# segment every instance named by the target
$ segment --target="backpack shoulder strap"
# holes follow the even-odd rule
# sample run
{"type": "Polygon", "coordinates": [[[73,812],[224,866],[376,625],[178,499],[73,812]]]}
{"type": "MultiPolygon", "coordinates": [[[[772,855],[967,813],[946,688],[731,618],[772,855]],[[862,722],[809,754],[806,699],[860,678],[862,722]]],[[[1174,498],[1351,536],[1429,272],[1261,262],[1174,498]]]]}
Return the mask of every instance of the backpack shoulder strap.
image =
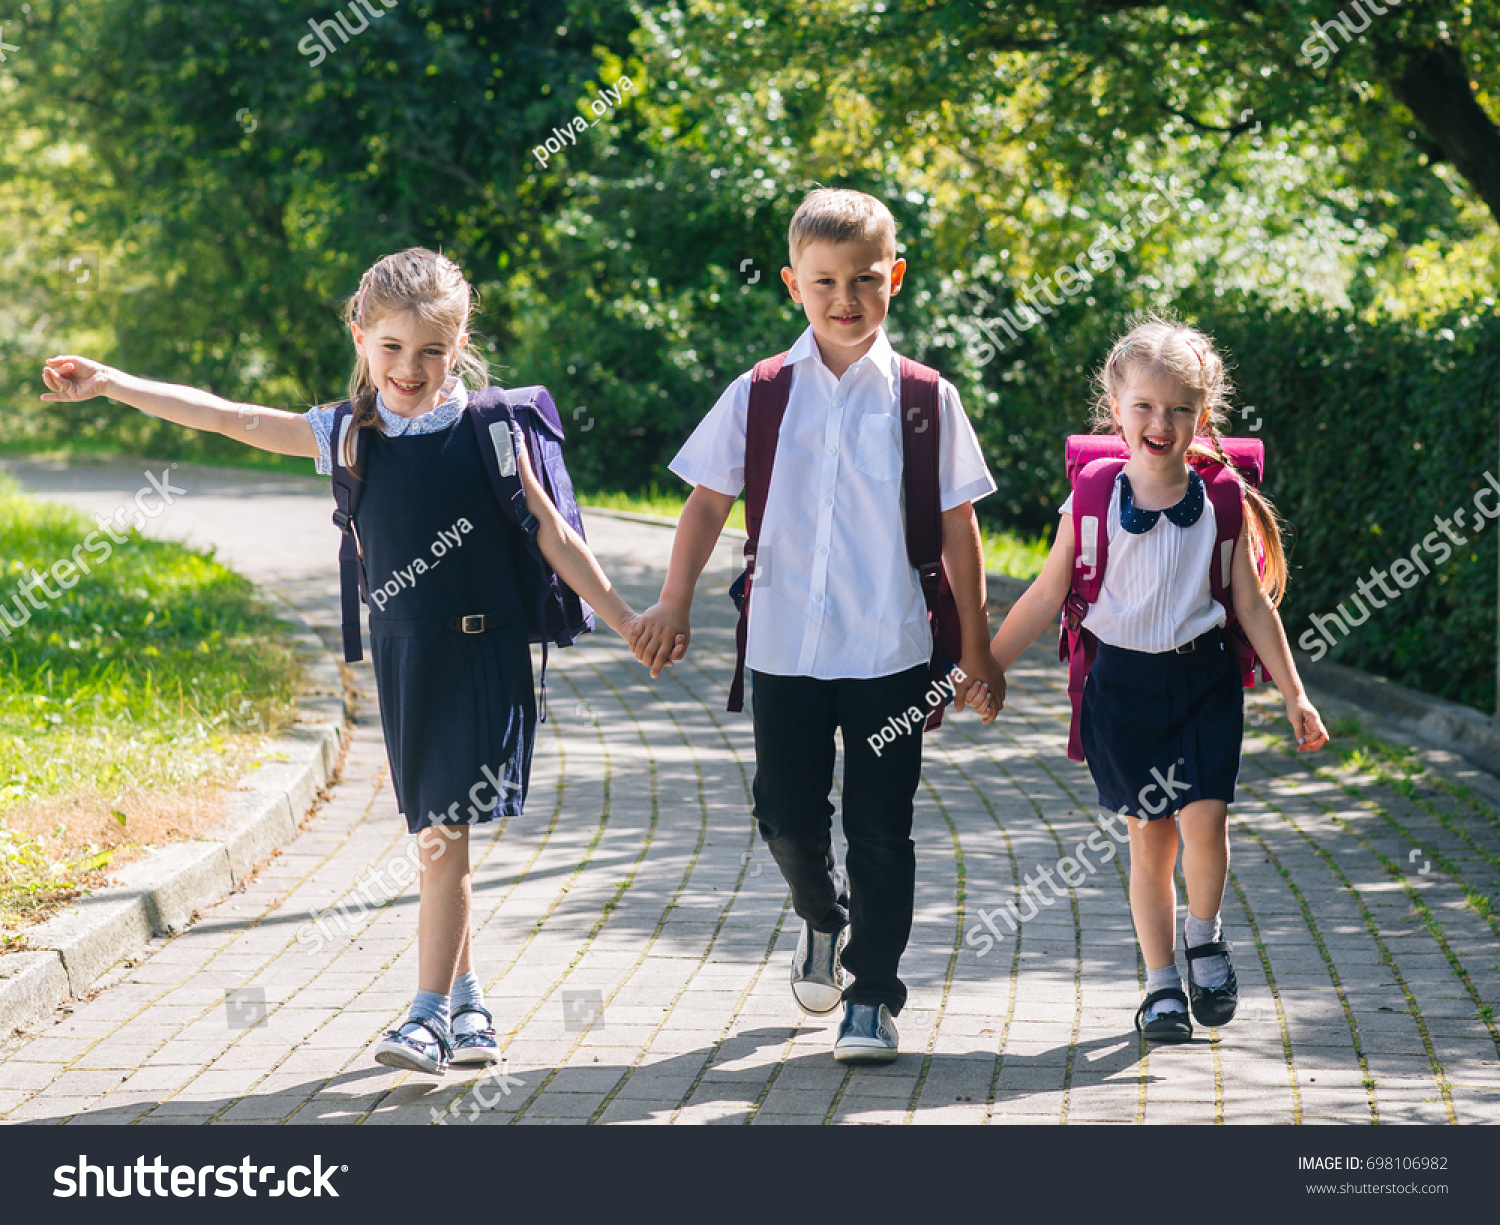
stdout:
{"type": "Polygon", "coordinates": [[[535,534],[539,525],[527,508],[517,455],[517,415],[514,406],[504,390],[497,387],[488,387],[467,395],[465,412],[477,436],[481,458],[497,500],[505,516],[526,532],[532,552],[536,553],[535,534]]]}
{"type": "Polygon", "coordinates": [[[726,709],[734,713],[743,710],[744,680],[750,598],[756,567],[756,557],[780,429],[788,402],[794,369],[785,363],[784,352],[756,363],[752,374],[746,420],[745,488],[747,539],[743,549],[746,566],[736,631],[736,666],[726,709]]]}
{"type": "MultiPolygon", "coordinates": [[[[930,679],[939,683],[946,674],[945,659],[955,660],[960,649],[957,607],[947,583],[942,560],[943,543],[940,464],[940,376],[937,370],[902,356],[899,363],[905,505],[905,531],[908,560],[918,574],[932,632],[933,650],[929,665],[930,679]]],[[[934,685],[925,729],[931,730],[941,725],[944,706],[942,685],[934,685]]]]}
{"type": "Polygon", "coordinates": [[[903,481],[906,497],[906,542],[909,561],[918,571],[930,604],[942,566],[941,488],[939,467],[940,377],[936,370],[901,356],[900,373],[903,452],[903,481]]]}
{"type": "Polygon", "coordinates": [[[1087,604],[1095,602],[1102,583],[1108,552],[1108,512],[1116,480],[1125,463],[1123,459],[1103,458],[1089,462],[1080,472],[1074,484],[1072,515],[1075,551],[1071,591],[1087,604]]]}
{"type": "Polygon", "coordinates": [[[1211,593],[1233,616],[1230,595],[1233,554],[1244,524],[1243,489],[1239,481],[1220,464],[1210,464],[1198,471],[1204,481],[1206,496],[1214,508],[1216,524],[1216,543],[1210,571],[1211,593]]]}
{"type": "Polygon", "coordinates": [[[1075,556],[1069,595],[1065,602],[1059,641],[1059,658],[1069,662],[1068,690],[1072,711],[1069,735],[1068,755],[1072,760],[1084,761],[1081,739],[1081,713],[1084,685],[1096,652],[1097,638],[1081,625],[1090,605],[1098,599],[1108,558],[1108,512],[1116,479],[1125,462],[1122,458],[1105,457],[1088,462],[1074,480],[1072,512],[1075,556]]]}
{"type": "MultiPolygon", "coordinates": [[[[336,407],[330,430],[330,453],[332,486],[335,503],[333,522],[341,531],[340,566],[342,636],[346,662],[357,662],[363,659],[359,606],[361,599],[368,604],[368,588],[363,566],[362,548],[355,523],[364,482],[346,467],[344,461],[348,433],[352,423],[352,405],[346,401],[336,407]]],[[[362,430],[356,437],[356,466],[360,472],[366,471],[368,440],[362,430]]]]}
{"type": "Polygon", "coordinates": [[[1220,463],[1208,463],[1198,469],[1205,483],[1205,493],[1214,509],[1216,524],[1214,553],[1210,565],[1211,596],[1225,609],[1227,635],[1239,663],[1243,687],[1253,687],[1258,662],[1263,680],[1269,680],[1263,662],[1259,661],[1235,614],[1232,589],[1233,558],[1243,529],[1245,486],[1220,463]]]}

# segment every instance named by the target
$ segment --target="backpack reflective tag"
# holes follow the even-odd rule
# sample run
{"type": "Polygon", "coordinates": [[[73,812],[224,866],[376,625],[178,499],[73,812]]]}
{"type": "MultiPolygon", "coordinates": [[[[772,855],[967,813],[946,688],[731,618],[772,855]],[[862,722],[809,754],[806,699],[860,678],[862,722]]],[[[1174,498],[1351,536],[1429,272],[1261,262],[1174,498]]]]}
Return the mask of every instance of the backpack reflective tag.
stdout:
{"type": "Polygon", "coordinates": [[[516,475],[517,465],[513,440],[507,421],[496,421],[489,425],[489,432],[496,454],[499,472],[502,477],[508,478],[516,475]]]}
{"type": "Polygon", "coordinates": [[[334,455],[334,461],[337,465],[347,467],[345,460],[347,453],[347,440],[352,424],[352,412],[344,415],[340,425],[338,438],[334,455]]]}
{"type": "Polygon", "coordinates": [[[1084,576],[1085,581],[1092,581],[1097,571],[1100,522],[1096,516],[1083,515],[1080,520],[1081,551],[1075,563],[1076,568],[1088,571],[1084,576]]]}

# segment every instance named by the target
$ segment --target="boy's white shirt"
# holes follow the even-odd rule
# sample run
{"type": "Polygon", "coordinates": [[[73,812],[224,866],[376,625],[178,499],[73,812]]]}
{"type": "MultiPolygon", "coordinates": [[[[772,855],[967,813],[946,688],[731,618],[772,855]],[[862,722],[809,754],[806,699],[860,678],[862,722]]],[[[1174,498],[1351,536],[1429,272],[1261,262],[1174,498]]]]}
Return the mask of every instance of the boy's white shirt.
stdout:
{"type": "MultiPolygon", "coordinates": [[[[768,492],[749,616],[746,666],[761,672],[827,679],[881,677],[927,663],[933,650],[925,603],[905,546],[899,359],[882,328],[869,352],[837,379],[822,361],[810,326],[789,350],[786,361],[794,371],[768,492]]],[[[669,466],[683,480],[735,497],[743,490],[750,371],[726,389],[669,466]]],[[[942,511],[982,498],[996,488],[955,388],[941,379],[939,483],[942,511]]]]}

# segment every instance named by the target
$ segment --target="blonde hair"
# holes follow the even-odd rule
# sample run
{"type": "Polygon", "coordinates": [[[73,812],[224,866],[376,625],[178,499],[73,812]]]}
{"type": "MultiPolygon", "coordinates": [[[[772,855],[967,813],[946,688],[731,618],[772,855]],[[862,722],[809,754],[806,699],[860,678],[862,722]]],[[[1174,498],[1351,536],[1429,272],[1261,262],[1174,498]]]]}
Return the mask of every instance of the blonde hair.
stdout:
{"type": "Polygon", "coordinates": [[[894,218],[885,204],[871,195],[850,189],[818,188],[807,195],[794,214],[788,230],[789,262],[795,268],[798,257],[808,243],[820,241],[839,243],[855,241],[880,242],[885,253],[894,258],[896,251],[896,232],[894,218]]]}
{"type": "Polygon", "coordinates": [[[1192,394],[1200,419],[1206,415],[1207,433],[1196,436],[1188,452],[1217,461],[1242,484],[1252,551],[1261,587],[1274,608],[1284,597],[1288,574],[1281,532],[1282,521],[1271,501],[1240,474],[1223,450],[1220,431],[1227,423],[1232,384],[1224,362],[1207,333],[1155,315],[1146,315],[1113,345],[1108,359],[1096,374],[1097,395],[1093,406],[1091,424],[1095,433],[1121,433],[1112,410],[1112,399],[1120,396],[1133,374],[1144,371],[1169,378],[1192,394]]]}
{"type": "MultiPolygon", "coordinates": [[[[388,314],[405,312],[437,331],[450,346],[466,331],[478,308],[477,297],[458,266],[444,255],[418,246],[382,258],[362,275],[358,290],[346,302],[342,316],[346,327],[357,323],[367,333],[388,314]]],[[[354,463],[358,430],[380,426],[376,402],[377,391],[370,377],[367,359],[361,350],[349,381],[348,398],[353,411],[342,461],[358,478],[354,463]]],[[[480,390],[490,384],[488,363],[472,343],[461,348],[451,370],[468,391],[480,390]]]]}

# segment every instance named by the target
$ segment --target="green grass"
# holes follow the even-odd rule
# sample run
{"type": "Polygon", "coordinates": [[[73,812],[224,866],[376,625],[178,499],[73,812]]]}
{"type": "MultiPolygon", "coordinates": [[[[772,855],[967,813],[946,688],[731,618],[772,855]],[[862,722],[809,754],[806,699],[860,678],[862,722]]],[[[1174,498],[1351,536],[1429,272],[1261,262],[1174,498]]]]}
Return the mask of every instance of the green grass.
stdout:
{"type": "MultiPolygon", "coordinates": [[[[609,493],[578,493],[578,501],[583,505],[624,512],[650,514],[678,520],[686,504],[686,494],[661,492],[654,483],[641,493],[631,494],[615,492],[609,493]]],[[[732,508],[725,526],[745,531],[744,504],[743,499],[738,499],[732,508]]]]}
{"type": "Polygon", "coordinates": [[[997,573],[1023,579],[1032,579],[1040,574],[1051,547],[1050,541],[1044,536],[1029,540],[1009,531],[994,531],[982,528],[982,533],[986,570],[991,573],[997,573]]]}
{"type": "MultiPolygon", "coordinates": [[[[1040,573],[1050,548],[1050,542],[1044,537],[1028,540],[1012,532],[981,529],[987,571],[1030,580],[1040,573]]],[[[654,484],[643,494],[607,493],[578,493],[580,505],[625,512],[650,514],[675,519],[679,518],[686,502],[686,494],[663,493],[654,484]]],[[[744,531],[744,502],[737,500],[726,525],[744,531]]]]}
{"type": "Polygon", "coordinates": [[[39,610],[18,594],[18,583],[68,557],[94,532],[96,548],[108,542],[90,518],[65,507],[26,498],[0,473],[0,604],[18,621],[17,598],[31,617],[17,627],[0,621],[0,928],[72,888],[121,848],[133,845],[130,811],[111,797],[224,781],[267,732],[289,723],[301,670],[282,625],[245,579],[200,552],[130,533],[105,556],[82,552],[91,574],[75,574],[71,590],[48,578],[56,599],[33,587],[39,610]],[[76,829],[63,820],[44,830],[36,829],[36,814],[67,810],[67,802],[80,804],[76,829]],[[101,816],[113,835],[103,847],[95,835],[101,816]]]}

